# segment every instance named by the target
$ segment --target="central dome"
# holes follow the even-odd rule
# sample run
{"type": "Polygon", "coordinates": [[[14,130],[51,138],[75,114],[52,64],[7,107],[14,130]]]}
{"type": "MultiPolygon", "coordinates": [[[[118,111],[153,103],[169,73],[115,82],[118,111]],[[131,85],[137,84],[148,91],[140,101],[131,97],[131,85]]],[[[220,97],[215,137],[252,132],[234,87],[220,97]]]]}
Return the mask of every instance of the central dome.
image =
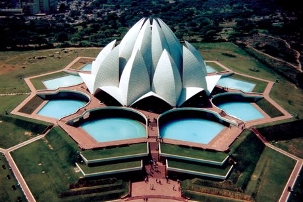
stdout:
{"type": "Polygon", "coordinates": [[[87,86],[90,93],[95,94],[100,89],[116,99],[122,106],[130,106],[140,100],[153,96],[158,98],[164,101],[173,107],[181,106],[187,100],[198,93],[205,91],[208,95],[213,89],[220,77],[219,75],[207,76],[206,67],[205,63],[201,55],[190,43],[186,42],[183,46],[169,27],[160,18],[143,18],[134,25],[126,34],[117,46],[116,39],[104,47],[97,57],[92,63],[92,69],[90,74],[80,73],[81,77],[87,86]]]}

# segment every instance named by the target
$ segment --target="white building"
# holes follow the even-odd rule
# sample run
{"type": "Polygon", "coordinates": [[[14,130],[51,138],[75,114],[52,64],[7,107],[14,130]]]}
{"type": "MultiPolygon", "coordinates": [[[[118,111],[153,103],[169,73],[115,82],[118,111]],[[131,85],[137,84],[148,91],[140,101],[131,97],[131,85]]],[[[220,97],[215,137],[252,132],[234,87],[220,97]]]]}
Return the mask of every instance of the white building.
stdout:
{"type": "Polygon", "coordinates": [[[168,26],[160,19],[143,18],[130,29],[118,45],[115,40],[108,44],[99,54],[92,64],[92,69],[91,74],[79,73],[92,94],[96,93],[99,88],[114,98],[123,106],[130,106],[140,100],[153,96],[164,101],[173,107],[177,107],[183,104],[186,100],[203,91],[209,95],[215,86],[220,77],[219,75],[207,76],[206,67],[204,60],[200,54],[190,43],[186,42],[182,45],[168,26]]]}
{"type": "Polygon", "coordinates": [[[58,1],[56,0],[20,0],[21,6],[25,14],[32,15],[34,15],[40,13],[46,14],[53,13],[56,11],[58,1]]]}

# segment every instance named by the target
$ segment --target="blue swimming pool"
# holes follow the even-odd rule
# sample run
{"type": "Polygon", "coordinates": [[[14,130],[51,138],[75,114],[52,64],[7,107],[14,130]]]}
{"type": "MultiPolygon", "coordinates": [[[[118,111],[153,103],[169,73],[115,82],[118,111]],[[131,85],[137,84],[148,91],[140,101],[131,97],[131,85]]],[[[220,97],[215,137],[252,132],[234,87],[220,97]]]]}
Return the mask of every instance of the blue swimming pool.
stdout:
{"type": "Polygon", "coordinates": [[[79,70],[83,71],[91,71],[92,66],[91,62],[90,64],[87,64],[79,70]]]}
{"type": "Polygon", "coordinates": [[[216,122],[210,121],[210,120],[195,118],[189,118],[187,119],[183,119],[169,122],[161,127],[160,128],[160,136],[163,138],[175,139],[176,140],[191,142],[204,144],[208,144],[221,130],[223,130],[224,126],[216,122]]]}
{"type": "Polygon", "coordinates": [[[225,103],[219,104],[218,107],[222,109],[228,114],[236,117],[244,121],[256,120],[257,119],[264,118],[263,114],[250,103],[248,102],[227,102],[225,103]]]}
{"type": "Polygon", "coordinates": [[[102,118],[104,119],[99,119],[88,121],[82,124],[81,127],[98,142],[107,142],[114,141],[123,140],[146,137],[146,131],[145,126],[141,123],[137,121],[131,119],[123,118],[102,118]]]}
{"type": "Polygon", "coordinates": [[[217,85],[228,88],[242,90],[244,92],[249,92],[253,91],[254,88],[256,84],[244,81],[243,81],[236,79],[228,77],[221,77],[217,84],[217,85]]]}
{"type": "Polygon", "coordinates": [[[48,117],[59,119],[70,114],[74,113],[80,108],[84,106],[87,102],[83,101],[66,99],[60,99],[56,100],[49,100],[37,114],[48,117]]]}
{"type": "Polygon", "coordinates": [[[83,82],[83,81],[80,76],[76,75],[69,75],[61,77],[55,79],[51,79],[49,80],[43,81],[43,83],[46,87],[48,89],[56,89],[60,87],[66,87],[70,86],[77,85],[83,82]]]}
{"type": "Polygon", "coordinates": [[[208,73],[212,73],[217,72],[215,69],[208,65],[206,65],[207,74],[208,73]]]}

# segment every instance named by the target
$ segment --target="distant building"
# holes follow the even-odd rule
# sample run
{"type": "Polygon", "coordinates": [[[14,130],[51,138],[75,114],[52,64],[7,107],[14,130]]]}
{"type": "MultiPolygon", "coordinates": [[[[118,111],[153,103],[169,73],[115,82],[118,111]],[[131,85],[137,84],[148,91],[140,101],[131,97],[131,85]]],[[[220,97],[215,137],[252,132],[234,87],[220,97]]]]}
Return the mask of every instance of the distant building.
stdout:
{"type": "Polygon", "coordinates": [[[7,8],[5,9],[0,9],[0,15],[3,16],[19,15],[22,15],[23,13],[23,9],[17,8],[7,8]]]}
{"type": "Polygon", "coordinates": [[[48,14],[56,12],[56,9],[58,2],[57,0],[20,0],[21,8],[23,8],[24,14],[30,15],[41,14],[41,13],[48,14]]]}

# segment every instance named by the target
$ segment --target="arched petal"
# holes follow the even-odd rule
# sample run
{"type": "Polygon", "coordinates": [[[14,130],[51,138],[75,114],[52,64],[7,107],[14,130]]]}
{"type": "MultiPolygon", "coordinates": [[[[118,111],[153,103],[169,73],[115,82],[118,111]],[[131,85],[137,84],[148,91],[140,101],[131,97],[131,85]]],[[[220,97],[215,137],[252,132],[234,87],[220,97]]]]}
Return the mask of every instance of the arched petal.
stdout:
{"type": "Polygon", "coordinates": [[[150,91],[150,82],[148,72],[145,63],[141,54],[138,50],[137,53],[132,55],[130,59],[127,63],[121,76],[119,88],[120,88],[122,97],[127,106],[131,105],[134,101],[144,94],[150,91]]]}
{"type": "Polygon", "coordinates": [[[166,50],[164,50],[160,58],[157,66],[155,72],[153,80],[153,84],[152,88],[155,93],[164,98],[166,102],[170,104],[171,106],[175,106],[177,105],[177,101],[181,92],[182,88],[182,84],[180,75],[175,63],[174,62],[166,50]]]}

